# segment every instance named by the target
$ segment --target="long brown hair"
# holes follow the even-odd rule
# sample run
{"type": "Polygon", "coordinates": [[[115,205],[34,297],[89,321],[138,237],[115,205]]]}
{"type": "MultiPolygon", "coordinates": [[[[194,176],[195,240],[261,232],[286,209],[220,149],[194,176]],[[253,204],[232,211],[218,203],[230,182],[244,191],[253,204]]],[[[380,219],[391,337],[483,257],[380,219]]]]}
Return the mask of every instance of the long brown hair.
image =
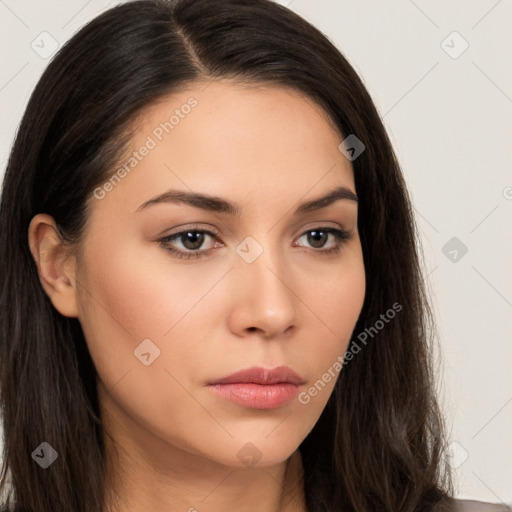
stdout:
{"type": "Polygon", "coordinates": [[[103,430],[96,392],[96,373],[78,319],[59,315],[42,289],[26,238],[31,217],[43,211],[54,218],[65,241],[78,244],[87,216],[87,200],[96,186],[106,180],[129,138],[125,128],[154,101],[198,80],[228,78],[240,81],[287,86],[303,93],[323,108],[343,136],[355,135],[366,148],[352,163],[359,202],[358,224],[366,273],[366,298],[348,351],[361,352],[344,366],[319,421],[300,446],[304,469],[304,485],[309,512],[357,511],[426,512],[452,493],[450,475],[442,454],[445,447],[443,423],[435,395],[433,357],[434,327],[423,282],[413,212],[403,177],[382,122],[363,83],[345,58],[322,33],[291,11],[267,0],[139,0],[116,6],[89,22],[61,48],[41,77],[29,101],[12,148],[4,180],[0,213],[0,383],[4,436],[4,455],[0,491],[11,491],[9,503],[16,511],[45,512],[98,512],[105,499],[103,430]],[[44,440],[56,450],[61,461],[42,471],[31,455],[44,440]],[[396,303],[402,308],[382,329],[378,323],[396,303]]]}

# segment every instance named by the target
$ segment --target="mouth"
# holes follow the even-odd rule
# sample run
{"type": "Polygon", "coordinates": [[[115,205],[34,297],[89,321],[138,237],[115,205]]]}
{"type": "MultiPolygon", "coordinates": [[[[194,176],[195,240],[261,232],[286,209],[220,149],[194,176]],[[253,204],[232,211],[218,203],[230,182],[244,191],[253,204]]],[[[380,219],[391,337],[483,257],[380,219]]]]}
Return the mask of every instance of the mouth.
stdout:
{"type": "Polygon", "coordinates": [[[236,372],[230,375],[208,383],[208,388],[214,393],[238,405],[249,408],[258,409],[275,409],[289,403],[298,393],[299,387],[306,382],[301,376],[288,367],[281,366],[273,369],[268,369],[260,367],[254,367],[236,372]]]}

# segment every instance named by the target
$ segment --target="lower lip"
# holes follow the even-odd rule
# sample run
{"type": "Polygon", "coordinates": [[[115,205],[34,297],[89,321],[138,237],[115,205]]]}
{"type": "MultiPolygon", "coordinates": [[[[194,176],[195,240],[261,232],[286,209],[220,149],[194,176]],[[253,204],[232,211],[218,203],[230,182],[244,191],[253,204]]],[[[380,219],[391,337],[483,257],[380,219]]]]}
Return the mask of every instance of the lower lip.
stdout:
{"type": "Polygon", "coordinates": [[[284,383],[269,385],[263,385],[251,383],[232,383],[230,384],[215,384],[208,386],[212,391],[237,404],[246,407],[256,409],[274,409],[282,406],[291,401],[298,394],[298,386],[290,383],[284,383]]]}

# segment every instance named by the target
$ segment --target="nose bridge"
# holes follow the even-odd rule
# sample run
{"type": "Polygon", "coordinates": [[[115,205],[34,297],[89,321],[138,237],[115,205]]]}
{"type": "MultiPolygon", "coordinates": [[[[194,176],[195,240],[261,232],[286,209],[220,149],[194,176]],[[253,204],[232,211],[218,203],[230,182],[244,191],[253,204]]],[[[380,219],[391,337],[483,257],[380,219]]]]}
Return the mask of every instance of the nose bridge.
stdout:
{"type": "Polygon", "coordinates": [[[234,278],[239,290],[236,294],[237,302],[234,306],[238,314],[238,318],[242,318],[246,328],[259,328],[270,334],[285,330],[294,323],[296,311],[296,298],[289,283],[289,274],[286,270],[286,263],[283,255],[279,250],[278,244],[270,244],[270,236],[261,242],[249,235],[236,248],[237,256],[235,266],[234,278]]]}

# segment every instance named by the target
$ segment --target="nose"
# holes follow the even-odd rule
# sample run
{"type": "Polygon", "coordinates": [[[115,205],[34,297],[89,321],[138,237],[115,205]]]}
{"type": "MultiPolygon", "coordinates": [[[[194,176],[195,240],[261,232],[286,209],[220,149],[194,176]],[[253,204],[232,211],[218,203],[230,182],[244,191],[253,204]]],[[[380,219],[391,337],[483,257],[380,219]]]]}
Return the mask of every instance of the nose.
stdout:
{"type": "Polygon", "coordinates": [[[293,290],[293,284],[291,280],[291,274],[277,257],[272,257],[269,250],[265,249],[261,255],[250,264],[242,258],[237,258],[234,269],[230,274],[230,312],[228,318],[228,323],[232,332],[241,337],[256,333],[265,338],[274,338],[287,335],[296,327],[298,299],[293,290]]]}

